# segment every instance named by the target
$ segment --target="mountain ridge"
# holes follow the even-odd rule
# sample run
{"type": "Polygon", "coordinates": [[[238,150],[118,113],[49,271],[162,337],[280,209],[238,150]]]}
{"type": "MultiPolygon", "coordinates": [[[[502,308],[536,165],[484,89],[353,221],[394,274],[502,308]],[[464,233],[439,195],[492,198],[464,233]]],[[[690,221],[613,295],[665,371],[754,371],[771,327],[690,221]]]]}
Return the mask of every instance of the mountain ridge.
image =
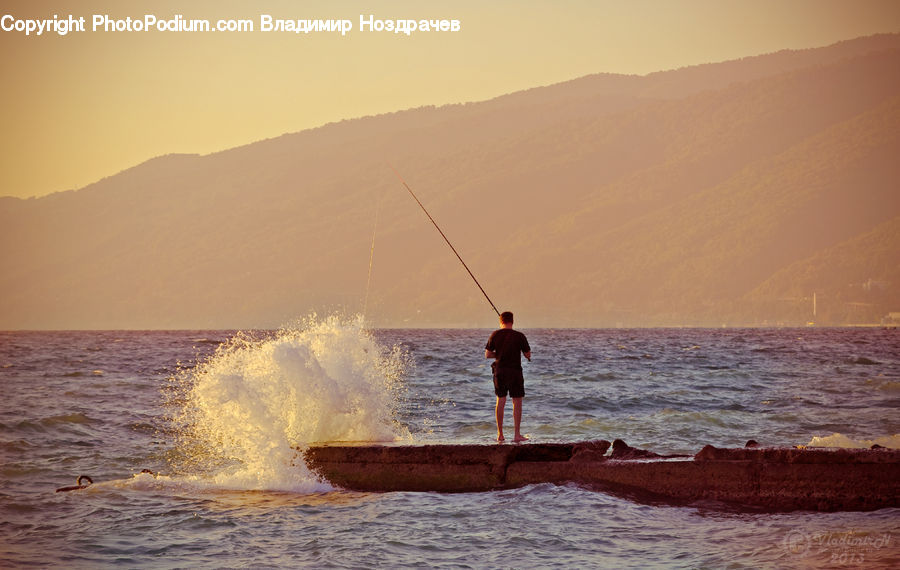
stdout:
{"type": "Polygon", "coordinates": [[[817,271],[828,285],[817,294],[840,305],[816,315],[821,325],[877,322],[886,312],[900,310],[900,276],[883,251],[896,247],[888,220],[900,213],[895,161],[900,75],[900,33],[639,76],[590,76],[475,103],[413,109],[329,124],[206,155],[175,154],[157,157],[80,189],[27,200],[0,200],[0,263],[0,328],[272,328],[313,311],[361,311],[373,234],[375,239],[369,320],[377,326],[493,326],[492,310],[392,172],[395,166],[439,223],[496,303],[526,316],[528,326],[627,326],[804,324],[811,317],[777,299],[799,297],[797,272],[817,271]],[[822,259],[841,259],[848,282],[876,282],[877,296],[841,286],[822,266],[822,259]],[[823,204],[826,228],[800,216],[796,201],[808,195],[823,204]],[[810,234],[825,236],[804,248],[798,244],[810,234]],[[820,183],[826,171],[834,183],[820,183]]]}

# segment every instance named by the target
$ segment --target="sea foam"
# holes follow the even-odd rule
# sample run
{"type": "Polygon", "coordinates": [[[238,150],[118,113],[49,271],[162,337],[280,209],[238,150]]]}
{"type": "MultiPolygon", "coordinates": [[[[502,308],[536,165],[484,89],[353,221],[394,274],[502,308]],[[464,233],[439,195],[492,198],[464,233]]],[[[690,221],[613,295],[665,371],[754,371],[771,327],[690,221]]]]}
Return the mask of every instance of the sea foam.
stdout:
{"type": "Polygon", "coordinates": [[[260,339],[242,333],[220,346],[212,357],[180,375],[171,402],[177,402],[174,420],[179,445],[171,463],[185,476],[218,488],[282,490],[310,492],[330,488],[307,469],[297,451],[315,442],[362,441],[393,441],[410,437],[408,430],[396,420],[397,407],[410,357],[401,348],[381,346],[364,327],[361,319],[313,317],[260,339]]]}
{"type": "Polygon", "coordinates": [[[814,436],[807,446],[812,447],[858,448],[869,448],[874,445],[878,445],[882,447],[894,449],[900,449],[900,434],[878,437],[871,440],[856,440],[839,433],[835,433],[829,436],[814,436]]]}

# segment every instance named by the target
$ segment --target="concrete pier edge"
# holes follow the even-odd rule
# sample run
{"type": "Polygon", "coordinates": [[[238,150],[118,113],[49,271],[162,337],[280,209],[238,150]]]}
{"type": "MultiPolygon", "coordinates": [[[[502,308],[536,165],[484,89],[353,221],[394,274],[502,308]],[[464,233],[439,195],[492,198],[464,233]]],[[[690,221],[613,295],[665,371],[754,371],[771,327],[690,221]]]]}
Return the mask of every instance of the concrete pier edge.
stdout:
{"type": "Polygon", "coordinates": [[[889,449],[779,448],[717,448],[708,445],[693,456],[665,456],[631,447],[621,441],[594,440],[582,442],[479,445],[471,444],[435,444],[413,445],[332,443],[312,445],[300,451],[309,467],[333,485],[350,490],[376,492],[404,491],[423,492],[479,492],[515,488],[537,483],[574,484],[636,500],[657,503],[683,504],[701,501],[768,510],[863,511],[900,506],[900,450],[889,449]]]}

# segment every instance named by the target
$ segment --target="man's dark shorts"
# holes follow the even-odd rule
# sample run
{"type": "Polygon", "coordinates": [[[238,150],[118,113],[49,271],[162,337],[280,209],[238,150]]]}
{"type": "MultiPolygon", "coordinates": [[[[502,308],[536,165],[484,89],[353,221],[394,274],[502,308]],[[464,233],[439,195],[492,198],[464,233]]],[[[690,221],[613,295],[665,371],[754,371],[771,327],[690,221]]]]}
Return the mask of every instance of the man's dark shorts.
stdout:
{"type": "Polygon", "coordinates": [[[509,368],[498,368],[493,365],[493,379],[496,397],[506,397],[508,393],[512,398],[521,398],[525,396],[523,372],[521,369],[509,368]]]}

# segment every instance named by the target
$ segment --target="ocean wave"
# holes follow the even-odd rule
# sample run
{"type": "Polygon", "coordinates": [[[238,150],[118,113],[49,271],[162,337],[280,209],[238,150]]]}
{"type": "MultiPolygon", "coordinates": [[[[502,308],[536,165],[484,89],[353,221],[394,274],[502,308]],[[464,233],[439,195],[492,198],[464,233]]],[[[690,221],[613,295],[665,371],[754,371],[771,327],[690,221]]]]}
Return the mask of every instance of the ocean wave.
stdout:
{"type": "Polygon", "coordinates": [[[824,447],[847,448],[870,448],[874,445],[892,449],[900,449],[900,434],[877,437],[873,439],[854,439],[839,433],[834,433],[829,436],[814,436],[807,445],[807,447],[824,447]]]}
{"type": "Polygon", "coordinates": [[[313,442],[344,441],[392,441],[410,434],[395,418],[402,378],[407,364],[404,351],[380,345],[363,327],[362,322],[333,317],[320,320],[314,316],[296,327],[283,329],[274,335],[259,339],[240,334],[218,348],[212,357],[174,380],[178,385],[168,396],[182,404],[173,417],[178,427],[179,461],[184,464],[181,475],[194,482],[202,481],[221,488],[281,490],[316,492],[322,484],[297,458],[297,450],[313,442]]]}
{"type": "Polygon", "coordinates": [[[878,365],[882,363],[866,357],[858,356],[854,356],[848,360],[848,364],[861,365],[867,365],[865,366],[874,365],[878,365]]]}
{"type": "Polygon", "coordinates": [[[90,425],[95,421],[81,412],[56,415],[38,419],[27,419],[19,421],[12,426],[12,430],[24,432],[36,432],[43,433],[57,429],[63,429],[90,425]]]}
{"type": "Polygon", "coordinates": [[[84,425],[92,423],[94,421],[83,413],[77,412],[76,413],[62,414],[49,417],[40,420],[39,424],[50,427],[62,424],[71,424],[84,425]]]}

